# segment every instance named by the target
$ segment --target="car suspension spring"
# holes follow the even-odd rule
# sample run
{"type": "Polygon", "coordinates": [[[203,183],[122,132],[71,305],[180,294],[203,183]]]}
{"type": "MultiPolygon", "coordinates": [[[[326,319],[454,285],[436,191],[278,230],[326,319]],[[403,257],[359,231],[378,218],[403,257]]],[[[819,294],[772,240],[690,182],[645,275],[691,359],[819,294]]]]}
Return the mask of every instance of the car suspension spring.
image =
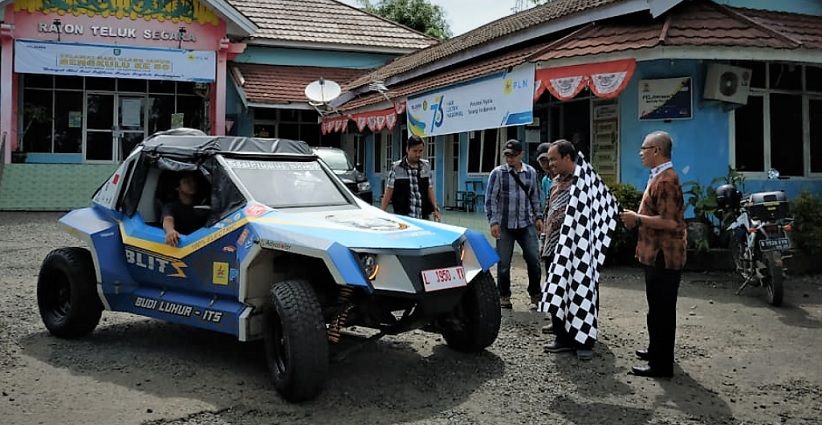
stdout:
{"type": "Polygon", "coordinates": [[[341,338],[341,329],[345,327],[347,323],[349,312],[353,308],[353,304],[348,304],[353,294],[353,289],[349,287],[345,286],[339,289],[338,298],[338,304],[344,306],[342,310],[332,321],[327,332],[328,340],[333,343],[337,343],[341,338]]]}

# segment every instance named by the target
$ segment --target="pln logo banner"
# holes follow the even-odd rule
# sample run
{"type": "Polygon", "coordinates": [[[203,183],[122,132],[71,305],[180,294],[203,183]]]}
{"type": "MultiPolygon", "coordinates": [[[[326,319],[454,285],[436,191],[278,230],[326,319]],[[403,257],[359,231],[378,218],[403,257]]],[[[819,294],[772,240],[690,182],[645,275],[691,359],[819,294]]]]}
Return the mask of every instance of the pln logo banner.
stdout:
{"type": "Polygon", "coordinates": [[[431,92],[407,99],[407,128],[415,135],[425,137],[469,131],[529,124],[533,122],[533,101],[535,64],[526,64],[515,68],[509,72],[504,71],[444,89],[431,92]]]}

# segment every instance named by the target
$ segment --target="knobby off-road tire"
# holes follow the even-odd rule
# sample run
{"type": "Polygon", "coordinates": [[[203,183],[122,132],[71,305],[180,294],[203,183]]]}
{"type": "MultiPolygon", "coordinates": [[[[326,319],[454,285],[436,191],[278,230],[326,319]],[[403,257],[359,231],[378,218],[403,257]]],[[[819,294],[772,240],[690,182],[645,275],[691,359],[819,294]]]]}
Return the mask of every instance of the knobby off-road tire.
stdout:
{"type": "Polygon", "coordinates": [[[320,392],[327,376],[329,360],[329,349],[326,329],[318,299],[314,291],[308,282],[301,280],[288,280],[273,284],[271,291],[271,306],[266,311],[264,340],[266,361],[274,384],[278,392],[286,399],[294,402],[312,399],[320,392]]]}
{"type": "Polygon", "coordinates": [[[731,259],[731,264],[734,268],[736,274],[744,279],[746,273],[747,265],[743,257],[745,248],[742,243],[738,240],[732,235],[729,244],[729,251],[731,259]]]}
{"type": "Polygon", "coordinates": [[[50,252],[43,261],[39,274],[37,286],[37,299],[39,311],[44,324],[51,334],[61,338],[76,338],[84,336],[92,332],[99,322],[103,308],[96,289],[96,276],[92,258],[88,250],[83,248],[72,247],[56,249],[50,252]]]}
{"type": "Polygon", "coordinates": [[[455,313],[461,326],[443,329],[442,334],[448,346],[458,351],[467,352],[478,352],[491,345],[496,339],[500,330],[501,317],[499,299],[499,294],[493,279],[489,273],[483,272],[472,281],[455,313]]]}
{"type": "Polygon", "coordinates": [[[784,280],[783,265],[781,255],[778,251],[771,251],[764,256],[767,263],[767,270],[768,274],[763,280],[767,290],[768,298],[769,303],[774,306],[780,306],[783,299],[783,284],[784,280]]]}

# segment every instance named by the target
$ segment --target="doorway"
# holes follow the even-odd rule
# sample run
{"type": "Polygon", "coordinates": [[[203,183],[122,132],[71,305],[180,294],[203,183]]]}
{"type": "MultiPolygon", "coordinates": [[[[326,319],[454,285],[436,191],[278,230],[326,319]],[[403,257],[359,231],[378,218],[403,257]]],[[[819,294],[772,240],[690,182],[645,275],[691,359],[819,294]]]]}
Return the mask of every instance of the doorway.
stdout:
{"type": "Polygon", "coordinates": [[[108,92],[86,92],[84,105],[85,109],[84,138],[83,144],[84,160],[88,162],[118,162],[125,158],[137,144],[145,138],[146,124],[146,107],[147,99],[146,95],[123,94],[108,92]]]}
{"type": "Polygon", "coordinates": [[[444,150],[443,154],[444,174],[444,203],[447,208],[456,208],[456,195],[458,179],[459,165],[459,134],[449,134],[444,137],[444,150]]]}

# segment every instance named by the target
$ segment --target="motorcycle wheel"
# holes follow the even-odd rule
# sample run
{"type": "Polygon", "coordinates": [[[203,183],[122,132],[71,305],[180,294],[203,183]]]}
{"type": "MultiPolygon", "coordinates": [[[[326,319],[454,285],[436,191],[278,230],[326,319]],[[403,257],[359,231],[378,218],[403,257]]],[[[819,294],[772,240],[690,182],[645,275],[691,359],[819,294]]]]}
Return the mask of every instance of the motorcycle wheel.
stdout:
{"type": "Polygon", "coordinates": [[[765,257],[767,264],[767,276],[763,279],[767,290],[769,303],[774,306],[778,306],[781,305],[783,298],[783,285],[784,277],[782,260],[780,252],[773,251],[768,253],[765,257]]]}
{"type": "Polygon", "coordinates": [[[733,265],[735,272],[744,279],[746,278],[746,265],[743,256],[744,252],[744,248],[741,242],[736,239],[732,237],[729,246],[730,255],[733,265]]]}

